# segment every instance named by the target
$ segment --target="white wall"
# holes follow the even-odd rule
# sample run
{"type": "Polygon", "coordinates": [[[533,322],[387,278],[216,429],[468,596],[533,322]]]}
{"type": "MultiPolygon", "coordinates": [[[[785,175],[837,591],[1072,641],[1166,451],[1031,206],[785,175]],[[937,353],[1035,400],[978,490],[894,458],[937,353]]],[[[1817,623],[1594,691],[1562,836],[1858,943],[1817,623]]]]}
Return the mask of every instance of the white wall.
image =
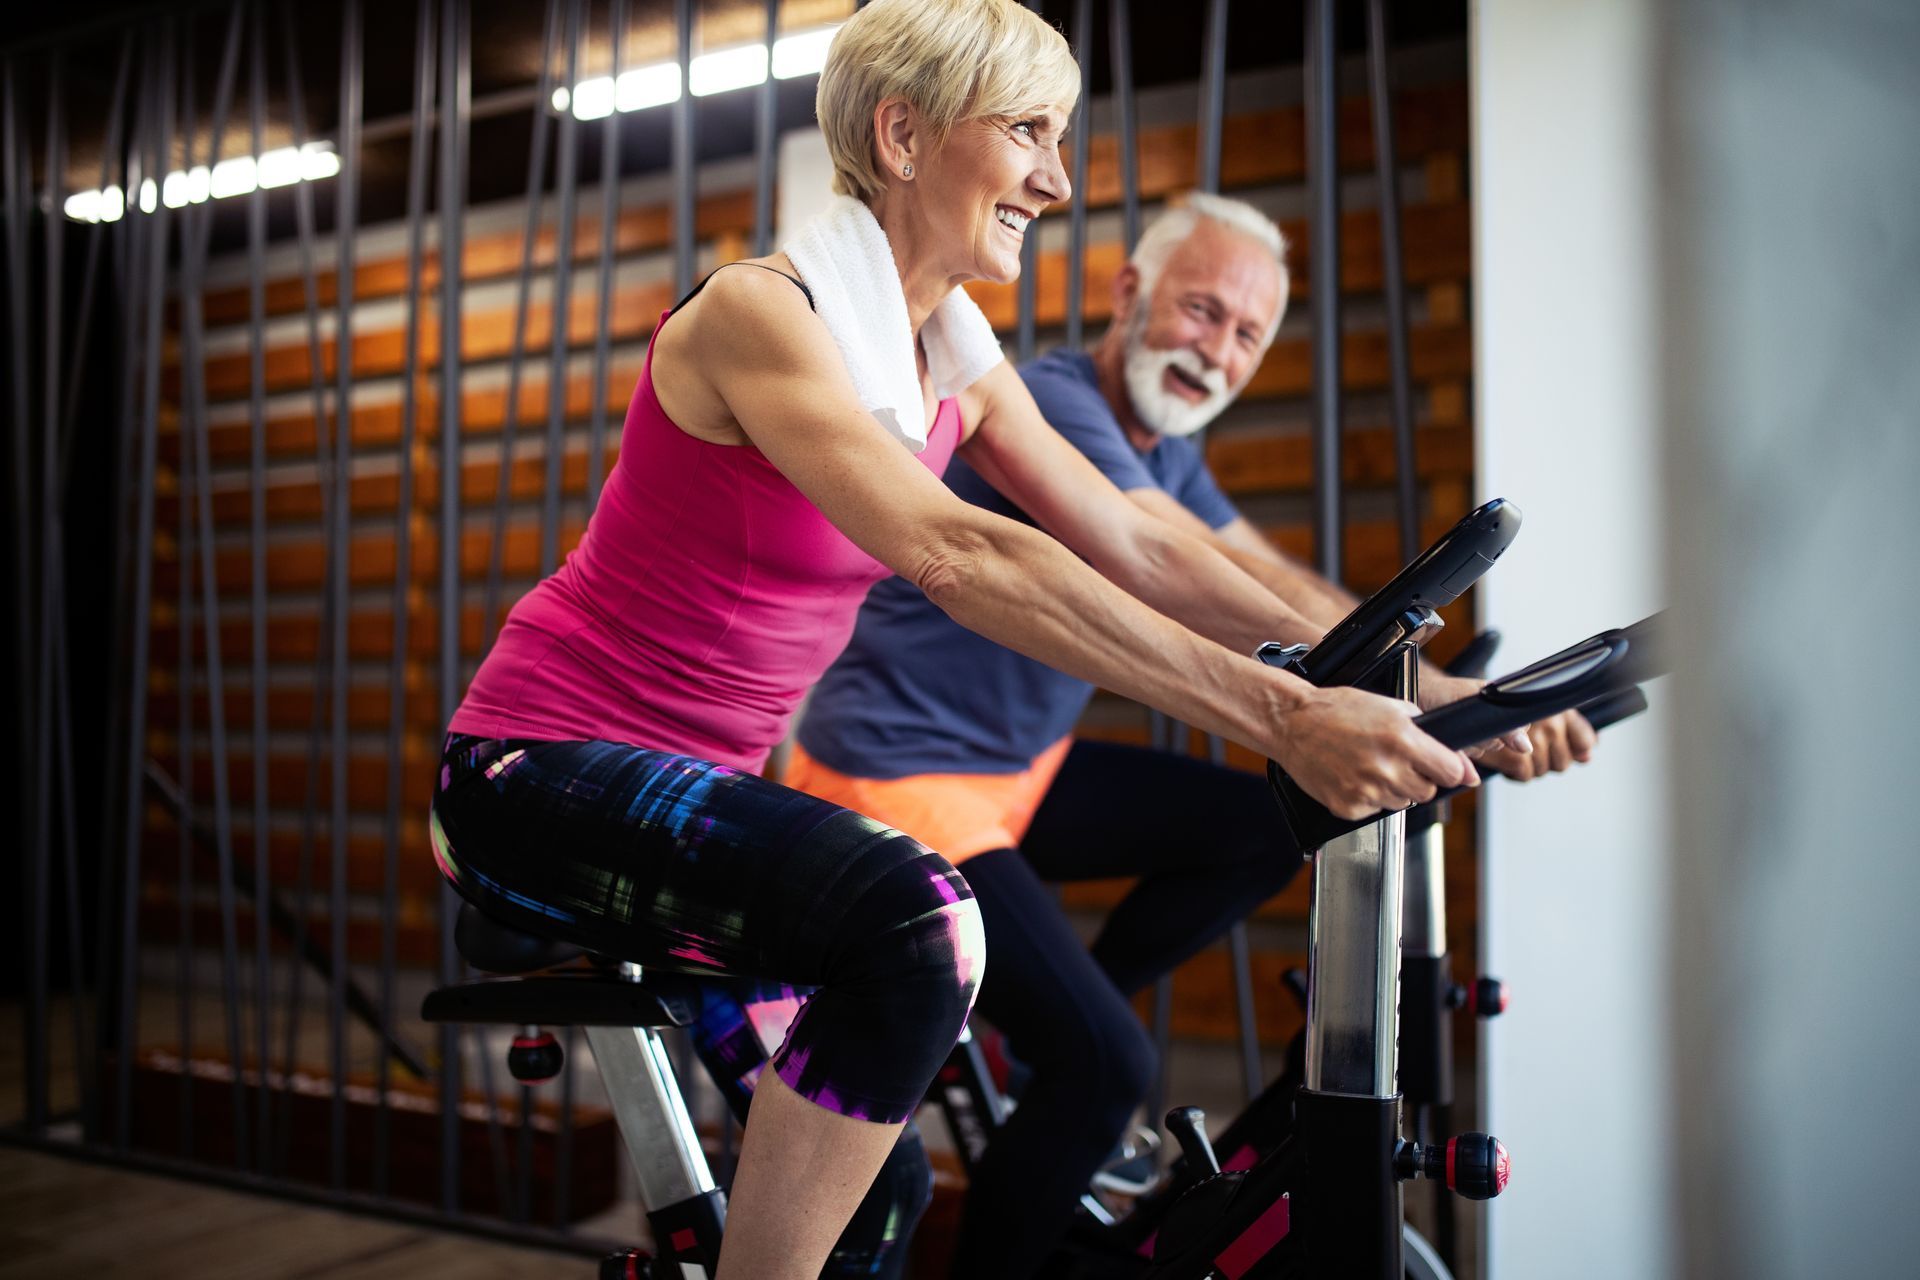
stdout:
{"type": "MultiPolygon", "coordinates": [[[[1649,10],[1647,0],[1477,0],[1471,16],[1477,448],[1480,495],[1509,497],[1526,515],[1520,538],[1480,586],[1481,621],[1506,635],[1501,664],[1510,668],[1605,627],[1626,624],[1663,605],[1661,504],[1657,472],[1649,10]]],[[[1482,926],[1487,969],[1512,984],[1513,1008],[1483,1031],[1487,1127],[1513,1152],[1513,1183],[1488,1209],[1489,1274],[1496,1280],[1659,1280],[1668,1249],[1665,858],[1662,744],[1657,712],[1610,733],[1592,767],[1525,787],[1494,783],[1485,796],[1482,926]]]]}
{"type": "Polygon", "coordinates": [[[1662,251],[1672,544],[1682,685],[1675,700],[1677,829],[1673,1075],[1681,1149],[1682,1273],[1690,1280],[1873,1279],[1920,1274],[1920,1217],[1913,1204],[1920,1121],[1913,1080],[1920,1057],[1920,988],[1914,963],[1920,864],[1914,797],[1920,777],[1920,670],[1911,655],[1920,617],[1920,219],[1920,9],[1909,0],[1775,0],[1757,11],[1747,0],[1676,0],[1662,15],[1662,251]]]}

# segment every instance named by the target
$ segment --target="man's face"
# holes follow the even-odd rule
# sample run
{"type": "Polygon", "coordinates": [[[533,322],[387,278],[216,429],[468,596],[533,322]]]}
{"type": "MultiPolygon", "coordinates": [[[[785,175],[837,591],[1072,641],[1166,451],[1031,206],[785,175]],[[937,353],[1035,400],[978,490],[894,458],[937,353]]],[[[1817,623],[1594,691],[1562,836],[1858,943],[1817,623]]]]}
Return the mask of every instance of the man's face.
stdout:
{"type": "Polygon", "coordinates": [[[1160,435],[1183,436],[1198,430],[1224,409],[1246,384],[1267,347],[1268,336],[1286,303],[1286,290],[1274,256],[1255,240],[1211,220],[1203,220],[1167,259],[1150,297],[1135,294],[1127,320],[1126,382],[1135,413],[1145,425],[1160,435]]]}

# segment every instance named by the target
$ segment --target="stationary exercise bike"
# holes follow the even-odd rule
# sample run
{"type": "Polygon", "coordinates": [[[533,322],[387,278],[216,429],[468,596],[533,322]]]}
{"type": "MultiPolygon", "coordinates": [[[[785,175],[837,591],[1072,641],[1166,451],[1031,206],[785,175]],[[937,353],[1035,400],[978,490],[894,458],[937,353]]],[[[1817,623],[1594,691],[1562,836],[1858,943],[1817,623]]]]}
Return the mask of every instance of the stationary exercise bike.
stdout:
{"type": "MultiPolygon", "coordinates": [[[[1168,1125],[1182,1146],[1188,1171],[1159,1224],[1134,1252],[1155,1280],[1260,1275],[1402,1280],[1400,1179],[1434,1177],[1467,1194],[1495,1195],[1506,1182],[1506,1153],[1487,1135],[1461,1135],[1442,1146],[1400,1142],[1394,1084],[1404,812],[1348,823],[1329,813],[1275,768],[1270,770],[1285,819],[1301,849],[1317,849],[1308,976],[1304,1082],[1294,1103],[1296,1132],[1244,1169],[1221,1170],[1194,1109],[1176,1110],[1168,1125]]],[[[509,1068],[524,1084],[549,1079],[560,1068],[560,1047],[542,1025],[585,1028],[634,1168],[658,1252],[652,1259],[633,1250],[602,1262],[602,1279],[709,1275],[716,1261],[727,1206],[704,1157],[659,1030],[691,1023],[699,1006],[693,978],[640,972],[640,967],[501,925],[469,905],[460,912],[455,944],[470,964],[497,977],[437,989],[422,1004],[426,1021],[504,1024],[524,1028],[509,1055],[509,1068]],[[588,966],[555,970],[584,956],[588,966]]],[[[1441,627],[1435,609],[1457,597],[1498,557],[1518,529],[1518,511],[1498,499],[1470,515],[1312,649],[1269,646],[1259,655],[1320,685],[1353,684],[1413,698],[1418,647],[1441,627]]],[[[1466,746],[1623,690],[1655,673],[1645,635],[1611,631],[1488,686],[1480,695],[1420,716],[1420,726],[1448,745],[1466,746]]]]}
{"type": "MultiPolygon", "coordinates": [[[[1398,811],[1355,822],[1333,816],[1274,765],[1269,773],[1284,818],[1299,848],[1315,851],[1303,1063],[1289,1130],[1273,1149],[1233,1149],[1223,1170],[1193,1109],[1177,1109],[1167,1120],[1184,1153],[1185,1174],[1159,1206],[1152,1232],[1136,1245],[1150,1280],[1237,1280],[1241,1277],[1331,1277],[1378,1280],[1437,1274],[1437,1260],[1406,1247],[1401,1182],[1427,1177],[1471,1198],[1491,1198],[1505,1187],[1510,1167],[1505,1149],[1488,1134],[1461,1134],[1439,1142],[1402,1140],[1397,1054],[1406,814],[1398,811]]],[[[1267,647],[1260,656],[1320,685],[1350,684],[1413,700],[1417,694],[1417,651],[1440,626],[1434,608],[1457,595],[1504,550],[1518,530],[1518,512],[1497,501],[1476,511],[1312,649],[1267,647]]],[[[1632,705],[1635,686],[1661,672],[1653,627],[1647,622],[1625,631],[1608,631],[1492,683],[1475,696],[1419,716],[1418,725],[1447,746],[1468,747],[1569,708],[1590,707],[1605,720],[1605,699],[1632,705]]]]}
{"type": "MultiPolygon", "coordinates": [[[[1402,882],[1400,1000],[1398,1079],[1403,1101],[1403,1134],[1418,1143],[1430,1143],[1442,1131],[1454,1099],[1453,1020],[1456,1012],[1491,1020],[1507,1008],[1507,992],[1499,979],[1483,975],[1465,984],[1456,981],[1447,947],[1444,824],[1450,816],[1448,797],[1438,797],[1407,810],[1402,882]]],[[[1096,1258],[1137,1253],[1190,1179],[1184,1158],[1169,1169],[1166,1182],[1134,1203],[1120,1230],[1106,1204],[1082,1216],[1060,1270],[1074,1276],[1127,1275],[1131,1268],[1100,1265],[1096,1258]]],[[[1290,1043],[1281,1073],[1224,1128],[1216,1144],[1223,1169],[1249,1169],[1258,1159],[1277,1150],[1294,1131],[1294,1099],[1303,1082],[1305,1030],[1290,1043]]],[[[1436,1229],[1431,1243],[1410,1227],[1403,1234],[1407,1276],[1423,1280],[1447,1280],[1456,1256],[1449,1188],[1437,1184],[1436,1229]]],[[[1648,708],[1642,690],[1633,687],[1578,708],[1595,730],[1603,730],[1648,708]]],[[[1498,632],[1478,633],[1444,669],[1451,675],[1482,677],[1499,643],[1498,632]]],[[[1307,1001],[1306,971],[1293,969],[1283,978],[1303,1010],[1307,1001]]],[[[1205,1123],[1198,1111],[1185,1111],[1172,1122],[1175,1130],[1205,1123]]],[[[1489,780],[1499,775],[1481,769],[1489,780]]]]}

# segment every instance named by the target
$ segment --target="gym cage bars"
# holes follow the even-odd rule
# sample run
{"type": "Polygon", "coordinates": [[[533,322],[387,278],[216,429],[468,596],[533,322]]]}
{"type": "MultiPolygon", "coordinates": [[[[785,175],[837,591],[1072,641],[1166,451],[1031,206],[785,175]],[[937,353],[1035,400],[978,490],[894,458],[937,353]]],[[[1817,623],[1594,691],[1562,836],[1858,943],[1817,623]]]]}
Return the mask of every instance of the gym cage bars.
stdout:
{"type": "MultiPolygon", "coordinates": [[[[509,1239],[596,1254],[621,1243],[575,1231],[586,1130],[572,1044],[553,1098],[502,1100],[482,1032],[442,1025],[431,1047],[415,1014],[422,985],[465,977],[453,944],[454,897],[429,863],[422,820],[437,736],[510,599],[558,563],[597,497],[633,372],[613,348],[642,345],[656,315],[712,265],[773,247],[779,132],[808,123],[816,63],[789,76],[779,58],[798,21],[824,31],[854,7],[829,0],[730,6],[722,34],[686,0],[546,0],[533,82],[475,93],[475,25],[499,18],[467,0],[417,0],[411,12],[237,0],[136,9],[89,27],[16,42],[4,51],[4,211],[19,890],[22,1098],[10,1141],[509,1239]],[[751,142],[745,194],[700,191],[701,36],[759,48],[757,80],[732,86],[751,142]],[[526,145],[523,184],[499,180],[501,138],[526,145]],[[665,201],[640,210],[628,184],[665,172],[665,201]],[[403,206],[368,214],[370,179],[404,188],[403,206]],[[337,38],[337,83],[306,74],[337,38]],[[356,309],[394,318],[397,331],[355,328],[356,309]]],[[[1002,328],[1016,359],[1032,358],[1046,329],[1083,346],[1093,205],[1119,206],[1124,248],[1139,236],[1143,200],[1222,186],[1230,43],[1267,40],[1268,5],[1204,4],[1191,176],[1143,192],[1130,0],[1110,0],[1098,35],[1093,0],[1044,5],[1082,56],[1082,92],[1068,148],[1074,188],[1065,221],[1064,305],[1043,318],[1037,233],[1002,328]],[[1107,47],[1117,194],[1089,176],[1096,41],[1107,47]]],[[[1334,0],[1306,0],[1304,115],[1310,280],[1314,548],[1328,577],[1341,571],[1340,205],[1334,0]]],[[[1401,226],[1384,0],[1366,1],[1399,556],[1410,558],[1419,538],[1401,226]]],[[[1242,1070],[1249,1097],[1263,1084],[1248,934],[1237,924],[1229,941],[1242,1070]]],[[[1164,1064],[1170,1035],[1171,980],[1161,981],[1152,1014],[1164,1064]]],[[[1154,716],[1153,741],[1184,752],[1188,730],[1154,716]]]]}

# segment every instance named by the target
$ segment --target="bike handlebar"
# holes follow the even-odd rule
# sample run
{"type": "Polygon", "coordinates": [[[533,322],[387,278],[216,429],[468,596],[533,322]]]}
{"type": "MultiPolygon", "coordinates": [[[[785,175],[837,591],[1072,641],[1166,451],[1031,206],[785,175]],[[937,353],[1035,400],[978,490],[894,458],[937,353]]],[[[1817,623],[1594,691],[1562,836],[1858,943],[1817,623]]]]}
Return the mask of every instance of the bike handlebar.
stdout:
{"type": "Polygon", "coordinates": [[[1453,601],[1487,571],[1518,534],[1522,515],[1513,504],[1497,497],[1470,513],[1397,574],[1386,586],[1373,593],[1306,653],[1291,652],[1288,664],[1317,687],[1360,684],[1389,650],[1428,625],[1437,630],[1438,622],[1432,611],[1453,601]]]}
{"type": "MultiPolygon", "coordinates": [[[[1658,636],[1658,614],[1628,628],[1608,630],[1490,683],[1472,696],[1425,713],[1415,720],[1416,725],[1447,747],[1459,749],[1497,738],[1562,711],[1587,707],[1613,724],[1645,707],[1645,699],[1636,686],[1666,670],[1658,636]]],[[[1340,818],[1311,797],[1271,761],[1268,772],[1283,814],[1299,848],[1306,852],[1389,815],[1389,810],[1356,820],[1340,818]]]]}

